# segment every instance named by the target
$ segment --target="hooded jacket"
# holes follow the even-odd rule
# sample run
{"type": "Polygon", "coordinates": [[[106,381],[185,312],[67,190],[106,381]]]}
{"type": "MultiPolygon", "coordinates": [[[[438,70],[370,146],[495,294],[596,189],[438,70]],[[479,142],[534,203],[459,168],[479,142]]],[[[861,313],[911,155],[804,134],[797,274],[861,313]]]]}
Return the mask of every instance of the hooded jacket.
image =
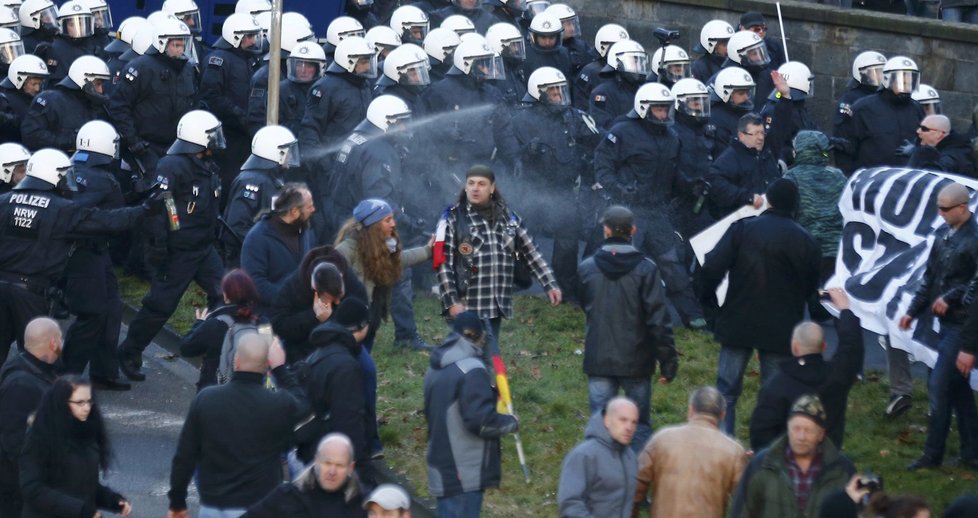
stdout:
{"type": "Polygon", "coordinates": [[[432,497],[448,497],[499,486],[501,475],[500,436],[517,431],[518,423],[513,416],[496,413],[496,395],[491,385],[490,375],[482,361],[482,350],[462,335],[452,333],[441,346],[431,353],[430,366],[425,376],[424,387],[424,410],[427,422],[428,440],[427,454],[428,484],[432,497]]]}
{"type": "Polygon", "coordinates": [[[561,518],[584,517],[619,518],[631,517],[632,512],[632,502],[637,482],[637,461],[635,452],[627,445],[620,444],[612,438],[604,424],[602,415],[599,411],[591,417],[585,431],[585,441],[576,446],[564,459],[558,490],[558,504],[561,518]]]}
{"type": "Polygon", "coordinates": [[[843,219],[837,205],[847,180],[842,171],[829,165],[828,149],[828,139],[821,135],[816,136],[812,131],[796,138],[795,161],[794,166],[786,172],[784,177],[796,183],[799,193],[799,204],[797,212],[797,222],[812,234],[820,248],[822,257],[836,257],[843,226],[843,219]]]}
{"type": "Polygon", "coordinates": [[[677,361],[664,284],[655,263],[630,244],[622,240],[609,239],[594,255],[581,263],[578,269],[579,285],[578,296],[587,318],[585,336],[584,371],[588,376],[619,377],[650,377],[654,371],[657,359],[668,367],[670,362],[677,361]]]}
{"type": "Polygon", "coordinates": [[[916,145],[912,153],[908,165],[909,167],[939,171],[962,175],[974,178],[976,174],[971,142],[968,138],[952,130],[935,146],[916,145]]]}

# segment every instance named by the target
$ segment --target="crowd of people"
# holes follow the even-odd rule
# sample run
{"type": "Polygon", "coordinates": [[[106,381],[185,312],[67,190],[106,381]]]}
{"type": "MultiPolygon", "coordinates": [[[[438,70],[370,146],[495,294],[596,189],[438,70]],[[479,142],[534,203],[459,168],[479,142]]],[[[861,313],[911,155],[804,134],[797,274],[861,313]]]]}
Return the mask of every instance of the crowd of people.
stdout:
{"type": "MultiPolygon", "coordinates": [[[[378,371],[371,354],[382,322],[392,319],[396,348],[430,354],[423,395],[428,437],[428,489],[443,517],[479,516],[484,491],[501,483],[500,437],[519,430],[519,418],[497,404],[501,326],[513,316],[513,293],[537,281],[551,305],[576,304],[586,313],[584,362],[591,419],[561,471],[557,498],[561,516],[639,515],[649,503],[652,516],[930,516],[925,500],[887,495],[842,452],[848,395],[863,366],[862,329],[841,286],[821,292],[838,317],[824,311],[818,290],[834,272],[843,227],[838,200],[852,172],[872,166],[903,166],[975,177],[974,127],[956,132],[913,59],[866,50],[853,56],[850,82],[838,100],[830,132],[821,132],[808,112],[814,77],[806,64],[788,60],[759,12],[704,24],[691,55],[668,29],[654,30],[662,46],[650,53],[619,24],[603,25],[588,39],[573,8],[544,0],[346,0],[346,14],[328,24],[323,45],[303,14],[287,11],[274,31],[268,0],[239,0],[213,43],[205,40],[194,0],[168,0],[148,18],[128,18],[115,27],[106,0],[28,0],[0,4],[0,215],[0,343],[19,347],[0,370],[0,517],[129,515],[128,498],[99,483],[112,451],[95,394],[145,380],[143,352],[174,312],[192,281],[208,299],[180,346],[182,355],[203,357],[195,395],[173,456],[169,493],[170,517],[188,516],[188,486],[195,481],[203,516],[410,516],[410,498],[400,487],[378,484],[372,462],[385,456],[377,421],[378,371]],[[688,423],[652,430],[652,382],[671,383],[680,368],[673,327],[712,331],[720,345],[715,387],[698,387],[689,396],[688,423]],[[419,335],[412,300],[415,289],[434,286],[452,332],[436,347],[419,335]],[[749,419],[749,452],[736,440],[734,425],[745,369],[757,350],[763,384],[749,419]],[[688,239],[744,207],[764,211],[732,224],[700,266],[694,261],[688,239]],[[116,266],[151,283],[124,338],[116,266]],[[840,347],[826,360],[824,326],[836,327],[840,347]],[[278,94],[278,124],[266,124],[268,95],[278,94]],[[553,240],[549,261],[531,235],[553,240]],[[280,55],[270,54],[272,33],[280,35],[280,55]],[[285,72],[275,89],[270,63],[285,72]],[[56,320],[75,315],[63,336],[56,320]],[[716,288],[730,281],[721,305],[716,288]]],[[[967,186],[949,181],[936,196],[936,211],[946,224],[938,228],[924,278],[900,328],[931,310],[941,321],[940,354],[928,381],[929,436],[911,470],[941,466],[952,416],[957,415],[963,466],[978,467],[978,408],[966,378],[976,362],[978,235],[967,186]]],[[[911,406],[908,354],[888,349],[891,395],[884,414],[895,418],[911,406]]],[[[974,497],[952,504],[946,516],[975,516],[974,497]]]]}

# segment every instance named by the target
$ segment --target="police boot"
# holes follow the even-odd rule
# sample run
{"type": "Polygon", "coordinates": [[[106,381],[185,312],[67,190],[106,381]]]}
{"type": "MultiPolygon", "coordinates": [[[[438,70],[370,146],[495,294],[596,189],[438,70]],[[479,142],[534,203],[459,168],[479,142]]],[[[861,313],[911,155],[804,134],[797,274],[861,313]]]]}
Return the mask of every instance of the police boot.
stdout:
{"type": "Polygon", "coordinates": [[[146,375],[141,371],[142,363],[141,354],[131,352],[121,347],[118,352],[119,366],[120,371],[129,379],[133,381],[145,381],[146,375]]]}

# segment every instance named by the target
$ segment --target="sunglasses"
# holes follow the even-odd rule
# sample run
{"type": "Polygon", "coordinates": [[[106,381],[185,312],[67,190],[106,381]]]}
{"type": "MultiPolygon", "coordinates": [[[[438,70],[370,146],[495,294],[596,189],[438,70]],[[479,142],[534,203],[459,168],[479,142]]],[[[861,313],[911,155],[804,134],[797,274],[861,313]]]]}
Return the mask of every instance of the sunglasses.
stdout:
{"type": "Polygon", "coordinates": [[[964,203],[961,203],[946,207],[942,206],[937,207],[940,212],[948,212],[959,206],[964,205],[964,203]]]}
{"type": "Polygon", "coordinates": [[[943,131],[939,130],[922,125],[921,125],[917,128],[922,132],[929,132],[933,131],[937,132],[941,132],[943,131]]]}

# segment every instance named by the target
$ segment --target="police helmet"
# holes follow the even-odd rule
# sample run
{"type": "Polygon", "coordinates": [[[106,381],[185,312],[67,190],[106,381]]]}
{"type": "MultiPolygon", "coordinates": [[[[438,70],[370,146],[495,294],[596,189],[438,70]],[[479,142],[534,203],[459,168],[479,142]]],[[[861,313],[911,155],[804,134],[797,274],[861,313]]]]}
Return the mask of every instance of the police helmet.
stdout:
{"type": "Polygon", "coordinates": [[[652,67],[656,72],[660,81],[666,80],[672,83],[684,78],[691,77],[690,58],[687,52],[678,46],[672,45],[658,48],[652,58],[652,67]]]}
{"type": "MultiPolygon", "coordinates": [[[[790,61],[778,67],[778,72],[785,80],[791,91],[791,99],[794,101],[807,99],[814,94],[814,76],[808,67],[800,62],[794,61],[790,61]]],[[[772,92],[768,99],[776,99],[776,92],[772,92]]]]}
{"type": "Polygon", "coordinates": [[[375,50],[379,56],[385,56],[401,45],[401,38],[400,34],[396,32],[388,26],[383,25],[379,25],[368,30],[365,37],[368,42],[375,50]]]}
{"type": "Polygon", "coordinates": [[[527,0],[522,16],[527,20],[531,20],[538,15],[543,13],[551,4],[549,0],[527,0]]]}
{"type": "Polygon", "coordinates": [[[563,73],[556,68],[544,66],[539,68],[532,73],[528,79],[527,86],[527,93],[524,102],[541,102],[547,104],[559,106],[566,106],[570,104],[570,98],[567,79],[563,73]]]}
{"type": "Polygon", "coordinates": [[[374,4],[374,0],[350,0],[350,3],[354,6],[360,8],[370,7],[374,4]]]}
{"type": "Polygon", "coordinates": [[[258,130],[254,135],[251,146],[251,154],[242,166],[241,170],[254,169],[286,169],[300,167],[300,157],[297,138],[288,128],[278,125],[269,125],[258,130]]]}
{"type": "MultiPolygon", "coordinates": [[[[282,57],[287,57],[299,42],[310,41],[315,40],[315,34],[309,25],[303,19],[299,19],[292,17],[287,17],[283,14],[281,26],[280,39],[280,50],[282,57]]],[[[269,59],[266,55],[265,60],[269,59]]]]}
{"type": "Polygon", "coordinates": [[[272,10],[272,4],[267,0],[238,0],[235,6],[235,14],[249,14],[254,16],[262,12],[267,12],[272,10]]]}
{"type": "MultiPolygon", "coordinates": [[[[156,40],[156,28],[148,22],[138,27],[133,37],[130,49],[132,52],[138,55],[144,55],[152,48],[154,48],[154,43],[156,40]]],[[[185,55],[181,55],[182,59],[185,55]]]]}
{"type": "Polygon", "coordinates": [[[119,158],[119,148],[120,136],[111,124],[100,120],[94,120],[86,123],[79,129],[76,138],[76,152],[71,159],[76,162],[86,162],[93,165],[106,165],[119,158]]]}
{"type": "Polygon", "coordinates": [[[368,106],[366,118],[372,124],[385,132],[389,132],[392,126],[410,118],[411,111],[407,104],[400,98],[392,95],[381,95],[374,99],[368,106]]]}
{"type": "Polygon", "coordinates": [[[481,80],[497,80],[506,78],[501,57],[492,50],[484,38],[478,37],[459,44],[453,55],[453,68],[462,74],[481,80]]]}
{"type": "Polygon", "coordinates": [[[748,66],[761,67],[770,63],[770,59],[765,42],[759,35],[751,31],[744,30],[735,33],[730,37],[727,48],[728,54],[728,58],[732,61],[744,67],[748,66]]]}
{"type": "Polygon", "coordinates": [[[725,21],[721,20],[711,20],[702,27],[699,38],[699,44],[705,53],[714,54],[718,43],[728,42],[735,32],[733,27],[725,21]]]}
{"type": "Polygon", "coordinates": [[[865,51],[856,56],[853,62],[851,71],[853,79],[864,85],[873,86],[881,86],[883,74],[882,70],[887,61],[884,55],[875,51],[865,51]]]}
{"type": "Polygon", "coordinates": [[[121,22],[119,27],[115,34],[115,38],[106,46],[105,51],[122,53],[132,48],[133,35],[141,28],[149,24],[145,18],[137,16],[133,16],[125,19],[121,22]]]}
{"type": "Polygon", "coordinates": [[[314,82],[323,76],[326,66],[326,57],[325,52],[321,46],[314,41],[302,41],[295,45],[286,62],[287,74],[288,80],[297,83],[305,84],[314,82]]]}
{"type": "Polygon", "coordinates": [[[18,12],[21,26],[37,30],[42,29],[54,32],[59,31],[58,18],[58,9],[51,0],[25,0],[18,12]]]}
{"type": "Polygon", "coordinates": [[[4,28],[0,28],[0,63],[9,64],[13,62],[16,58],[26,54],[23,43],[19,35],[15,32],[9,29],[4,28]]]}
{"type": "Polygon", "coordinates": [[[432,58],[441,63],[450,62],[455,50],[459,45],[461,41],[458,35],[453,31],[439,27],[432,30],[424,40],[423,47],[426,53],[432,58]]]}
{"type": "Polygon", "coordinates": [[[10,8],[17,12],[22,4],[22,0],[4,0],[0,1],[0,5],[10,8]]]}
{"type": "Polygon", "coordinates": [[[21,27],[19,18],[16,12],[12,9],[0,6],[0,28],[4,28],[9,29],[20,35],[21,31],[21,27]]]}
{"type": "Polygon", "coordinates": [[[391,28],[400,33],[402,42],[420,43],[425,41],[427,35],[429,30],[429,18],[422,10],[412,5],[407,5],[396,8],[393,12],[390,19],[390,23],[391,28]]]}
{"type": "Polygon", "coordinates": [[[452,30],[461,37],[464,34],[476,32],[476,28],[473,22],[465,16],[461,15],[452,15],[445,18],[445,19],[440,25],[440,27],[452,30]]]}
{"type": "Polygon", "coordinates": [[[5,87],[13,86],[16,90],[21,90],[26,80],[30,77],[35,77],[42,80],[50,75],[46,64],[43,60],[32,54],[25,54],[14,59],[11,63],[7,73],[7,77],[3,83],[5,87]]]}
{"type": "Polygon", "coordinates": [[[0,145],[0,183],[4,183],[8,184],[13,183],[14,175],[18,167],[25,167],[31,155],[25,147],[18,143],[5,143],[0,145]]]}
{"type": "Polygon", "coordinates": [[[534,17],[529,26],[529,36],[532,44],[539,48],[539,43],[536,39],[542,36],[547,37],[556,37],[558,41],[557,45],[559,45],[560,34],[562,33],[563,27],[559,19],[552,14],[545,12],[534,17]]]}
{"type": "Polygon", "coordinates": [[[261,32],[261,28],[253,16],[242,13],[236,13],[227,17],[222,26],[222,38],[233,47],[243,50],[255,50],[260,51],[260,45],[257,40],[257,37],[261,32]],[[250,47],[242,47],[245,38],[254,35],[256,39],[250,47]]]}
{"type": "Polygon", "coordinates": [[[104,84],[112,78],[110,72],[105,62],[98,57],[87,55],[78,58],[69,66],[68,75],[58,84],[71,89],[80,90],[90,97],[104,101],[108,99],[104,89],[104,84]]]}
{"type": "Polygon", "coordinates": [[[882,84],[883,88],[889,89],[896,94],[910,95],[915,90],[919,84],[919,70],[915,62],[910,58],[903,56],[896,56],[888,60],[883,68],[883,75],[882,84]]]}
{"type": "Polygon", "coordinates": [[[579,18],[575,11],[569,6],[565,4],[553,4],[545,10],[545,13],[555,16],[559,19],[563,27],[562,36],[565,39],[578,37],[582,34],[581,31],[579,18]]]}
{"type": "Polygon", "coordinates": [[[375,78],[377,74],[377,56],[370,44],[363,37],[351,36],[339,42],[334,53],[334,61],[330,66],[330,70],[343,71],[365,78],[375,78]],[[358,65],[365,65],[369,67],[358,72],[358,65]]]}
{"type": "Polygon", "coordinates": [[[157,10],[150,13],[146,18],[148,22],[155,25],[159,24],[165,20],[178,20],[176,16],[170,13],[161,10],[157,10]]]}
{"type": "Polygon", "coordinates": [[[26,176],[13,190],[21,190],[27,189],[38,190],[52,190],[59,187],[63,187],[73,191],[77,190],[72,163],[66,154],[58,149],[46,148],[37,151],[28,159],[26,167],[26,176]]]}
{"type": "Polygon", "coordinates": [[[94,34],[94,20],[91,10],[79,0],[69,0],[60,7],[58,20],[61,34],[72,39],[80,39],[89,37],[94,34]]]}
{"type": "Polygon", "coordinates": [[[502,22],[494,24],[487,29],[485,37],[491,47],[494,51],[505,59],[507,58],[517,61],[522,61],[526,59],[525,41],[517,27],[509,23],[502,22]]]}
{"type": "Polygon", "coordinates": [[[201,153],[209,149],[213,151],[225,149],[226,145],[221,123],[212,113],[202,110],[192,110],[182,116],[178,123],[177,130],[177,138],[168,150],[166,154],[194,154],[201,153]]]}
{"type": "Polygon", "coordinates": [[[334,19],[328,26],[326,32],[326,42],[331,45],[336,46],[342,41],[347,38],[355,36],[361,37],[365,37],[365,31],[363,26],[360,22],[353,18],[348,16],[341,16],[334,19]]]}
{"type": "Polygon", "coordinates": [[[313,32],[313,25],[306,16],[301,13],[294,11],[287,11],[282,14],[282,19],[283,25],[287,20],[289,24],[293,23],[299,25],[297,24],[302,24],[309,28],[313,32]]]}
{"type": "Polygon", "coordinates": [[[89,8],[92,14],[93,18],[95,32],[104,34],[108,32],[113,26],[111,11],[109,6],[105,0],[80,0],[84,5],[89,8]]]}
{"type": "Polygon", "coordinates": [[[750,111],[753,107],[753,98],[756,85],[750,74],[743,68],[731,66],[723,69],[717,74],[712,85],[713,94],[721,101],[734,107],[750,111]],[[746,91],[747,95],[746,101],[733,105],[731,95],[736,91],[746,91]]]}
{"type": "Polygon", "coordinates": [[[694,78],[684,78],[676,82],[670,90],[675,98],[675,105],[677,110],[698,120],[703,121],[709,119],[711,106],[709,98],[709,93],[706,86],[700,81],[694,78]]]}
{"type": "Polygon", "coordinates": [[[199,8],[194,0],[165,0],[162,5],[161,10],[174,16],[188,26],[193,34],[200,34],[202,30],[201,25],[201,20],[199,8]]]}
{"type": "Polygon", "coordinates": [[[675,99],[668,87],[659,83],[646,83],[637,90],[633,102],[633,110],[637,117],[658,125],[672,125],[674,121],[675,99]]]}
{"type": "Polygon", "coordinates": [[[384,61],[383,72],[386,84],[397,84],[412,87],[417,91],[430,84],[429,67],[427,56],[423,50],[416,45],[408,43],[393,50],[384,61]]]}
{"type": "Polygon", "coordinates": [[[933,115],[942,114],[942,105],[939,93],[936,89],[929,85],[921,83],[915,91],[911,95],[912,99],[918,102],[923,109],[926,115],[933,115]]]}
{"type": "Polygon", "coordinates": [[[187,50],[190,44],[191,34],[189,27],[184,23],[174,18],[165,18],[157,22],[153,22],[154,32],[152,45],[158,53],[170,58],[183,60],[187,59],[187,50]],[[183,45],[183,49],[180,55],[174,56],[168,53],[168,47],[171,42],[181,42],[183,45]]]}
{"type": "Polygon", "coordinates": [[[595,35],[594,46],[602,58],[605,58],[611,46],[617,42],[629,39],[629,34],[625,28],[616,24],[606,24],[599,28],[595,35]]]}
{"type": "Polygon", "coordinates": [[[624,78],[634,83],[641,83],[645,81],[649,71],[648,64],[648,56],[643,46],[634,40],[623,40],[614,44],[608,51],[607,60],[608,65],[611,69],[615,70],[624,78]]]}

